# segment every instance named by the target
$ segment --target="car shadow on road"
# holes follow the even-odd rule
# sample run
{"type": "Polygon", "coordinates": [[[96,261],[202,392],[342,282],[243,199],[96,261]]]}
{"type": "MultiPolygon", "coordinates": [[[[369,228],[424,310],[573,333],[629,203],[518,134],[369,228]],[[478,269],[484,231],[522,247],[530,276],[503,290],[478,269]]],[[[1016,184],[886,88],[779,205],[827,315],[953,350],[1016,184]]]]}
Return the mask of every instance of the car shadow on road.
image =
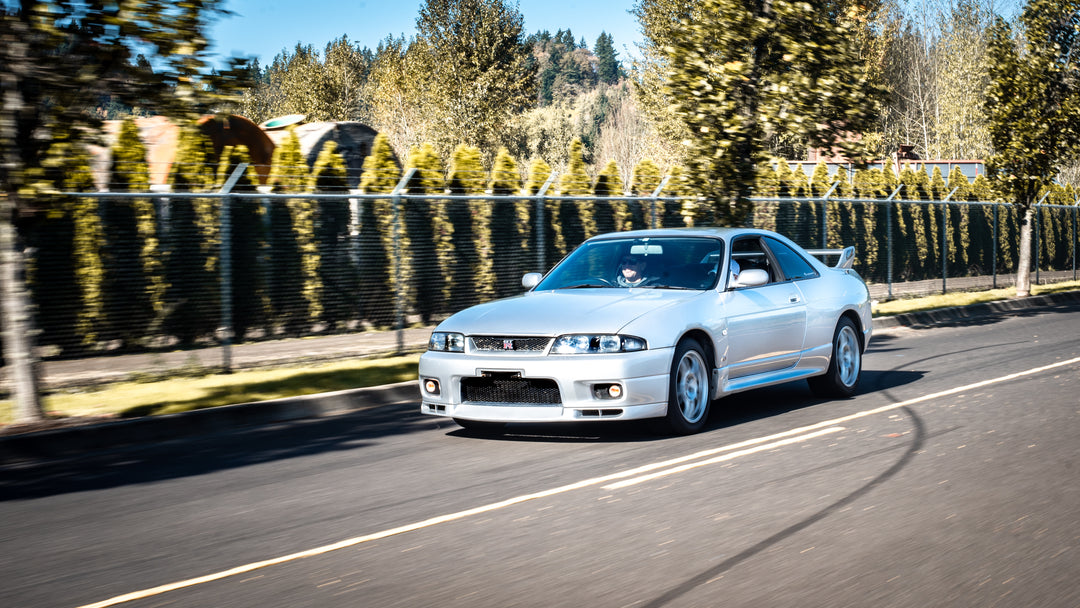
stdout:
{"type": "MultiPolygon", "coordinates": [[[[548,424],[510,424],[500,431],[483,431],[460,428],[449,431],[448,436],[480,440],[512,442],[575,443],[623,443],[667,440],[669,436],[665,435],[654,421],[638,420],[634,421],[607,421],[548,424]]],[[[773,417],[797,410],[829,402],[813,395],[805,382],[797,381],[727,396],[712,403],[710,417],[702,433],[773,417]]],[[[859,393],[886,391],[920,380],[925,374],[917,371],[886,371],[864,370],[860,386],[864,387],[859,393]]]]}

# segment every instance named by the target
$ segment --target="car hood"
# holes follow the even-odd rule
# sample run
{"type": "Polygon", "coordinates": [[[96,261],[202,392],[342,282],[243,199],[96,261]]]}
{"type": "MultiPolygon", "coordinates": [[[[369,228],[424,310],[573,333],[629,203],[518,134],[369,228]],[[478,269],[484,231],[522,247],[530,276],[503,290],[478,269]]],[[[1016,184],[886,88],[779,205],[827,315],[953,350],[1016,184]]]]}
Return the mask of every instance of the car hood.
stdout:
{"type": "Polygon", "coordinates": [[[553,336],[575,333],[617,333],[628,324],[643,315],[665,310],[700,295],[705,292],[659,289],[579,289],[532,292],[475,306],[453,315],[439,326],[439,330],[459,332],[469,335],[532,335],[553,336]]]}

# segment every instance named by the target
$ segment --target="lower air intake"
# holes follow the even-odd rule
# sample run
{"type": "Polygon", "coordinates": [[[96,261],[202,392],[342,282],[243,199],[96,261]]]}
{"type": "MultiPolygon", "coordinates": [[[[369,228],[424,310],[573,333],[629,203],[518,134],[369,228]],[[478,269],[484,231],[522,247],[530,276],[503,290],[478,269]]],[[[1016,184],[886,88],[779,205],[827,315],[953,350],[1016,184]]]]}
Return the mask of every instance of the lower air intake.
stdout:
{"type": "Polygon", "coordinates": [[[534,379],[505,376],[485,376],[461,379],[462,402],[485,404],[520,405],[561,405],[561,398],[557,383],[549,379],[534,379]]]}

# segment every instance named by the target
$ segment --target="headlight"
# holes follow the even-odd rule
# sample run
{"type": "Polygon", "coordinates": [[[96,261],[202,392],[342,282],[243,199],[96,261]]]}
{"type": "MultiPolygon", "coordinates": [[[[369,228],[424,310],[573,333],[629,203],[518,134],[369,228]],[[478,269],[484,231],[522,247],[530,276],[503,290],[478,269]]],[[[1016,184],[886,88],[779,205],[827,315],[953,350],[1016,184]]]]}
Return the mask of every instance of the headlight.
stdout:
{"type": "Polygon", "coordinates": [[[643,339],[631,336],[613,335],[607,334],[601,335],[579,334],[577,335],[565,335],[557,338],[550,352],[554,354],[618,353],[644,350],[648,347],[643,339]]]}
{"type": "Polygon", "coordinates": [[[429,340],[428,349],[433,351],[454,352],[464,352],[464,335],[460,333],[448,332],[433,332],[429,340]]]}

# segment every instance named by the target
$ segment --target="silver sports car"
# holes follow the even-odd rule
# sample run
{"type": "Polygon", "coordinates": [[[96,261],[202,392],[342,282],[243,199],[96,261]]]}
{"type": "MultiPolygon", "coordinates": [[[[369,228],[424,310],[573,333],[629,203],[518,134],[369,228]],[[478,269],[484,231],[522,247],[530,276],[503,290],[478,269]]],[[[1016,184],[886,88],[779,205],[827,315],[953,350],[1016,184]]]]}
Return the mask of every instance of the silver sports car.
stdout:
{"type": "Polygon", "coordinates": [[[839,397],[853,396],[860,377],[862,352],[871,337],[872,323],[868,287],[852,268],[854,249],[807,251],[777,233],[757,229],[693,228],[648,230],[606,234],[585,241],[544,276],[534,273],[523,276],[524,294],[472,307],[449,317],[434,330],[418,366],[423,413],[450,417],[466,428],[496,429],[507,423],[657,418],[670,433],[687,434],[699,431],[706,422],[711,402],[728,394],[805,378],[816,395],[839,397]],[[813,256],[838,256],[831,267],[813,256]]]}

